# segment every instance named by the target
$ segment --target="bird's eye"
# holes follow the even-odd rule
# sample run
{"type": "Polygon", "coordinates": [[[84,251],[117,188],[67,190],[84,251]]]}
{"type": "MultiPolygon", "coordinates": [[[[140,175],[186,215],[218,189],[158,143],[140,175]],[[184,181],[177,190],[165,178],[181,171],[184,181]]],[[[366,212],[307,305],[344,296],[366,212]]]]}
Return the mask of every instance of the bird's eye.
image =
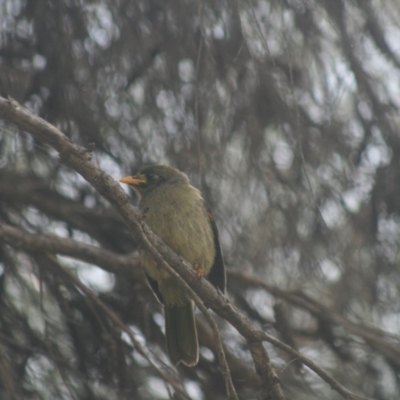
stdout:
{"type": "Polygon", "coordinates": [[[148,173],[147,176],[148,180],[153,181],[158,179],[159,178],[158,175],[157,175],[153,173],[148,173]]]}

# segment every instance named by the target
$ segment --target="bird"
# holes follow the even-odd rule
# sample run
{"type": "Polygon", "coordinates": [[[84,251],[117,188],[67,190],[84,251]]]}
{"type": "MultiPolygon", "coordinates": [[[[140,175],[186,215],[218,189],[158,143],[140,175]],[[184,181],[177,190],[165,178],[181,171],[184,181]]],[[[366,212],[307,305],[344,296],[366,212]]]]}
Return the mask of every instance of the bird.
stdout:
{"type": "MultiPolygon", "coordinates": [[[[176,253],[191,264],[199,276],[203,276],[221,292],[225,293],[226,277],[223,257],[220,244],[218,230],[212,213],[198,189],[191,185],[188,176],[176,168],[164,165],[151,165],[144,168],[135,175],[122,177],[119,181],[132,187],[140,196],[139,207],[142,212],[143,218],[152,231],[156,234],[176,253]]],[[[175,367],[180,363],[190,367],[197,365],[199,358],[199,347],[194,312],[194,304],[189,294],[179,281],[155,261],[152,255],[146,249],[140,249],[140,257],[149,285],[157,298],[164,306],[165,314],[165,325],[166,347],[171,362],[175,367]]]]}

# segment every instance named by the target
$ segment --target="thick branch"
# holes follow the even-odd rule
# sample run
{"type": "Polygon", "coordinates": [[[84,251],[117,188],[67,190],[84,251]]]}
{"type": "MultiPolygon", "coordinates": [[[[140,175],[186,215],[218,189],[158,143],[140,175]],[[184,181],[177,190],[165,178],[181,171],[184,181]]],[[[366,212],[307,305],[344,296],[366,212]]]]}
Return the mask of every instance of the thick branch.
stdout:
{"type": "Polygon", "coordinates": [[[0,240],[15,247],[21,247],[28,251],[35,252],[50,252],[75,258],[101,267],[105,270],[112,273],[123,273],[126,275],[132,275],[133,271],[139,267],[139,260],[132,257],[122,256],[100,248],[80,242],[65,238],[49,235],[31,234],[9,225],[5,224],[0,224],[0,240]]]}

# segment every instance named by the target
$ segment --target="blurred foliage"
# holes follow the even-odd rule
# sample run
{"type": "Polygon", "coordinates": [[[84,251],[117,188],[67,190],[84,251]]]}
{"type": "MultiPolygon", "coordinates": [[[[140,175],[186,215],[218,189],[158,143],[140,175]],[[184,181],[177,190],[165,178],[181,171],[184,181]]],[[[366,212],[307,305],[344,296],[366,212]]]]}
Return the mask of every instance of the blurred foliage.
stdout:
{"type": "MultiPolygon", "coordinates": [[[[400,398],[400,293],[400,137],[399,133],[400,81],[400,6],[397,0],[255,0],[251,1],[71,0],[3,0],[0,4],[0,94],[12,97],[62,130],[72,141],[86,147],[95,146],[94,156],[99,165],[116,179],[149,163],[168,163],[186,172],[203,193],[215,213],[228,268],[244,271],[288,293],[315,301],[326,310],[326,318],[286,299],[283,313],[278,294],[232,275],[228,280],[229,298],[252,319],[317,362],[347,388],[375,399],[387,400],[400,398]],[[289,328],[291,340],[283,332],[289,328]]],[[[206,325],[200,325],[201,359],[199,367],[170,369],[165,353],[162,313],[139,272],[128,280],[76,259],[0,243],[0,399],[158,399],[171,398],[216,399],[225,397],[224,384],[211,348],[212,338],[206,325]],[[89,295],[79,288],[79,281],[90,287],[95,295],[129,326],[168,379],[144,359],[89,295]],[[68,270],[70,279],[59,271],[68,270]]],[[[54,151],[3,121],[0,126],[0,222],[35,234],[46,233],[102,247],[116,254],[131,254],[135,260],[137,245],[114,210],[81,178],[61,164],[54,151]]],[[[338,395],[306,368],[300,371],[282,352],[267,346],[288,399],[338,399],[338,395]]],[[[237,332],[219,320],[235,384],[242,399],[256,398],[258,385],[247,348],[237,332]]]]}

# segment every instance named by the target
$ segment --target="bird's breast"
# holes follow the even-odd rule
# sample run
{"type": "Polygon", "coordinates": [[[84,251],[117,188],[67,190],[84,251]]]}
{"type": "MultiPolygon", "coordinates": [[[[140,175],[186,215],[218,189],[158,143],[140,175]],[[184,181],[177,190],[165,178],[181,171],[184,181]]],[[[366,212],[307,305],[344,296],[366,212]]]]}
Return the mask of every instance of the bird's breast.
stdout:
{"type": "MultiPolygon", "coordinates": [[[[194,192],[184,193],[184,201],[182,201],[182,192],[178,197],[171,191],[165,190],[142,199],[141,206],[144,213],[145,220],[154,233],[161,237],[166,244],[180,256],[191,263],[194,267],[203,270],[204,275],[207,275],[213,264],[215,256],[215,246],[213,234],[208,214],[203,201],[197,189],[190,187],[194,192]]],[[[150,255],[146,252],[142,252],[142,259],[144,266],[149,274],[158,281],[168,278],[169,275],[158,267],[150,255]]]]}

